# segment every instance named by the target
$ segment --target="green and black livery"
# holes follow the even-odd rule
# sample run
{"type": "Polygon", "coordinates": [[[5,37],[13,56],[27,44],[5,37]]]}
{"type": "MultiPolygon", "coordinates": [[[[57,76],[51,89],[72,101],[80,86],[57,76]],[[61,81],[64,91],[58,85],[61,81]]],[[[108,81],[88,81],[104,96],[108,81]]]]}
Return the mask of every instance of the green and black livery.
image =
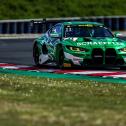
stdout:
{"type": "Polygon", "coordinates": [[[33,55],[35,63],[38,66],[48,63],[52,62],[56,64],[61,68],[65,67],[80,66],[84,67],[89,66],[119,66],[121,67],[126,65],[126,41],[122,39],[118,38],[117,34],[113,35],[111,31],[102,24],[101,23],[91,22],[81,22],[75,21],[77,22],[67,22],[59,23],[54,26],[48,30],[45,34],[42,34],[39,38],[35,39],[34,44],[33,51],[33,55]]]}

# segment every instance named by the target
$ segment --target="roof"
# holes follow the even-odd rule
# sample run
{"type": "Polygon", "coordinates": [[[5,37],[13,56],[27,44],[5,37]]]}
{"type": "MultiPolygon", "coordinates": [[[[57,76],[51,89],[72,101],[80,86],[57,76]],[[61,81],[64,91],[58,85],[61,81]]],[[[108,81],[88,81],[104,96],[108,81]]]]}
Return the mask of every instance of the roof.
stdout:
{"type": "Polygon", "coordinates": [[[64,25],[80,25],[84,24],[91,25],[104,25],[102,23],[94,22],[83,21],[79,22],[81,21],[72,21],[68,22],[63,22],[64,25]]]}

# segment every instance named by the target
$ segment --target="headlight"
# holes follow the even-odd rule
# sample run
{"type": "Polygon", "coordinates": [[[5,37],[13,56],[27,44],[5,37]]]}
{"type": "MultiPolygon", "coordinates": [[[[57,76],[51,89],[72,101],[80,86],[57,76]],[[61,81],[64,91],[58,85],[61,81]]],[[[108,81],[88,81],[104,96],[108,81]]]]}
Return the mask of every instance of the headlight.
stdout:
{"type": "Polygon", "coordinates": [[[72,51],[81,52],[87,52],[89,50],[87,49],[78,47],[70,46],[66,46],[67,48],[68,49],[72,51]]]}
{"type": "Polygon", "coordinates": [[[119,51],[126,52],[126,48],[123,48],[118,50],[121,50],[119,51]]]}

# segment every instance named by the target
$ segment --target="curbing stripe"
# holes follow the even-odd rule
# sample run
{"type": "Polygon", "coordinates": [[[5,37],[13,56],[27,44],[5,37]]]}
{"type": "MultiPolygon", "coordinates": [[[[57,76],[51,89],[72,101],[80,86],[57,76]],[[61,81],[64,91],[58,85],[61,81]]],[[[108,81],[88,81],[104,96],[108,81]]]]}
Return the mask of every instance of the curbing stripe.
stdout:
{"type": "Polygon", "coordinates": [[[50,78],[59,79],[64,79],[79,80],[89,80],[107,83],[123,84],[126,84],[126,79],[120,78],[104,77],[106,78],[102,77],[104,78],[100,77],[86,76],[79,75],[63,74],[50,73],[44,72],[27,71],[19,70],[15,70],[0,68],[1,75],[2,73],[5,74],[13,74],[27,76],[32,76],[37,77],[35,76],[40,77],[50,78]]]}
{"type": "Polygon", "coordinates": [[[20,75],[30,76],[34,76],[50,78],[60,78],[76,80],[92,80],[101,82],[105,82],[118,83],[126,84],[126,72],[116,71],[109,71],[103,70],[105,71],[87,70],[68,70],[52,69],[41,69],[33,66],[17,65],[5,63],[0,63],[0,72],[6,74],[6,73],[20,75]]]}

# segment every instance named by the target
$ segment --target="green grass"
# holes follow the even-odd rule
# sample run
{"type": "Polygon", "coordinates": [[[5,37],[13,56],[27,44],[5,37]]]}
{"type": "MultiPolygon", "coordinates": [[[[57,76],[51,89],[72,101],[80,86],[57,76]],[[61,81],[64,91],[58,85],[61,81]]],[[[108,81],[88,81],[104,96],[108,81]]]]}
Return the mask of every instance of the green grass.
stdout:
{"type": "Polygon", "coordinates": [[[126,7],[125,0],[84,0],[1,0],[0,3],[0,19],[19,19],[26,18],[24,19],[31,18],[41,18],[64,17],[76,17],[81,16],[79,17],[88,16],[101,16],[122,15],[126,15],[126,7]]]}
{"type": "Polygon", "coordinates": [[[66,79],[53,79],[34,77],[30,77],[2,74],[0,74],[0,126],[125,126],[126,124],[126,85],[113,84],[109,83],[100,83],[92,81],[64,80],[66,79]]]}

